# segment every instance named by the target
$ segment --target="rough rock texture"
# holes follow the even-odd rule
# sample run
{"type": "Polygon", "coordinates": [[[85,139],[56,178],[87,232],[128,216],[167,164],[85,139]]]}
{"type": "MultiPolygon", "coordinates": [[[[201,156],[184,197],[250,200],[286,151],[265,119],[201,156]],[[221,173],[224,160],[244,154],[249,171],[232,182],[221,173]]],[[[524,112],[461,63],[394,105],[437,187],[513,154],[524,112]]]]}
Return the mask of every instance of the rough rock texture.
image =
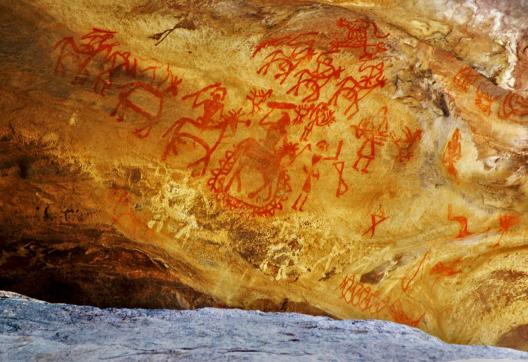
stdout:
{"type": "Polygon", "coordinates": [[[416,329],[384,321],[337,321],[324,317],[314,317],[290,313],[270,313],[206,308],[194,311],[151,310],[139,309],[102,309],[91,307],[62,304],[50,304],[11,293],[0,292],[0,359],[8,361],[25,361],[34,360],[45,361],[156,360],[259,360],[382,361],[448,361],[464,359],[488,359],[508,361],[528,360],[528,353],[502,348],[483,346],[464,346],[447,344],[416,329]]]}
{"type": "Polygon", "coordinates": [[[385,319],[418,327],[449,342],[487,344],[526,349],[528,324],[527,201],[528,98],[526,1],[392,0],[324,1],[148,0],[110,1],[2,0],[0,6],[0,287],[51,301],[108,306],[190,308],[209,306],[299,312],[343,318],[385,319]]]}

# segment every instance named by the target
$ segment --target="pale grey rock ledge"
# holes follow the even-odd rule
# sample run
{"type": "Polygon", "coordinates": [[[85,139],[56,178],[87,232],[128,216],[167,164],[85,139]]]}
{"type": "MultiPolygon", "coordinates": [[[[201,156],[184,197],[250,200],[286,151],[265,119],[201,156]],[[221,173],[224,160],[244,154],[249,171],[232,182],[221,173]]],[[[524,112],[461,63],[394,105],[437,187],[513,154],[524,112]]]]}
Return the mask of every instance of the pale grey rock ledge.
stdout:
{"type": "Polygon", "coordinates": [[[0,292],[0,361],[93,361],[100,360],[123,361],[137,360],[146,361],[188,360],[197,361],[226,360],[274,361],[290,360],[311,361],[407,361],[500,360],[528,360],[528,353],[507,349],[482,346],[464,346],[447,344],[416,329],[384,321],[340,321],[291,313],[285,314],[209,308],[191,311],[128,309],[101,309],[93,307],[46,303],[9,292],[0,292]]]}

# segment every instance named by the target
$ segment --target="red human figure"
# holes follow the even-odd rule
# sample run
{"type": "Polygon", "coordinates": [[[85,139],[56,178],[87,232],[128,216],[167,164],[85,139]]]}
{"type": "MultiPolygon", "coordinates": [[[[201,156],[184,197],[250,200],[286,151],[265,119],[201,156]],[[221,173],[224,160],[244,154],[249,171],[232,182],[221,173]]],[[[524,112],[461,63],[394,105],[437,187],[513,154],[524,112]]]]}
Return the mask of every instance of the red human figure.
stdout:
{"type": "Polygon", "coordinates": [[[261,42],[256,46],[255,50],[252,55],[252,59],[263,49],[270,47],[288,47],[306,49],[313,49],[315,44],[316,37],[320,32],[305,32],[303,33],[293,34],[289,34],[279,37],[267,39],[261,42]]]}
{"type": "Polygon", "coordinates": [[[269,150],[277,150],[277,146],[282,142],[283,143],[288,141],[288,130],[292,122],[288,110],[295,109],[295,105],[290,103],[268,102],[267,106],[271,109],[259,122],[259,126],[260,126],[266,129],[266,134],[264,139],[262,142],[264,146],[269,150]],[[281,117],[277,120],[268,120],[269,116],[276,110],[281,110],[281,117]]]}
{"type": "Polygon", "coordinates": [[[449,142],[448,142],[444,151],[442,162],[447,169],[448,173],[456,177],[458,173],[456,167],[456,163],[460,160],[461,156],[461,144],[460,142],[461,138],[461,134],[459,129],[457,128],[453,133],[451,138],[449,142]]]}
{"type": "Polygon", "coordinates": [[[178,145],[186,140],[191,141],[201,146],[205,150],[205,155],[196,161],[189,164],[187,167],[193,169],[192,176],[203,176],[207,169],[212,155],[220,144],[229,126],[233,134],[236,132],[238,123],[244,123],[249,125],[249,120],[244,121],[240,120],[242,114],[240,110],[235,112],[229,112],[226,116],[224,113],[224,100],[228,90],[219,83],[214,83],[194,93],[184,96],[182,100],[193,99],[192,109],[203,108],[203,114],[195,119],[187,117],[183,117],[179,119],[164,133],[162,137],[168,137],[169,140],[165,147],[161,159],[166,161],[170,153],[178,155],[178,145]],[[217,130],[217,135],[216,140],[211,144],[199,136],[205,130],[217,130]],[[202,100],[204,94],[209,95],[202,100]],[[198,167],[201,163],[203,167],[198,167]]]}
{"type": "Polygon", "coordinates": [[[452,206],[450,203],[448,206],[448,220],[450,221],[457,222],[459,225],[459,231],[457,237],[458,238],[464,238],[472,234],[472,233],[468,231],[468,222],[466,217],[464,216],[457,215],[453,215],[452,206]]]}
{"type": "Polygon", "coordinates": [[[397,158],[399,162],[405,162],[411,160],[417,143],[419,142],[422,136],[422,129],[417,129],[413,132],[406,125],[403,131],[404,135],[403,137],[396,137],[393,132],[391,135],[392,139],[398,150],[397,158]]]}
{"type": "Polygon", "coordinates": [[[339,79],[340,75],[344,68],[340,67],[335,67],[333,63],[333,59],[330,55],[330,52],[321,53],[317,58],[317,64],[314,70],[304,69],[295,74],[297,78],[297,83],[287,91],[287,94],[293,93],[293,95],[297,96],[302,87],[312,92],[303,98],[302,102],[313,102],[319,99],[321,89],[325,87],[332,79],[339,79]]]}
{"type": "Polygon", "coordinates": [[[370,164],[376,157],[376,146],[383,146],[388,136],[388,130],[387,107],[383,106],[378,112],[376,116],[363,118],[358,125],[351,126],[355,129],[355,137],[358,139],[363,139],[363,142],[357,151],[357,157],[352,167],[358,171],[359,171],[360,162],[364,160],[364,165],[361,169],[361,173],[368,173],[368,168],[370,164]]]}
{"type": "Polygon", "coordinates": [[[119,100],[114,110],[112,111],[111,116],[117,116],[118,121],[124,121],[123,113],[127,110],[131,110],[146,120],[144,124],[135,129],[133,133],[140,138],[147,138],[152,128],[159,123],[163,112],[166,96],[175,97],[178,93],[178,87],[182,80],[175,76],[168,70],[167,79],[157,86],[139,81],[129,83],[122,86],[118,96],[119,100]],[[155,106],[150,109],[134,100],[138,95],[142,98],[150,98],[155,106]],[[162,89],[163,83],[169,83],[166,87],[162,89]]]}
{"type": "Polygon", "coordinates": [[[272,89],[265,90],[261,89],[262,90],[252,89],[248,95],[247,94],[246,99],[250,101],[252,103],[252,107],[251,114],[255,114],[261,110],[261,106],[271,97],[273,93],[272,89]]]}
{"type": "Polygon", "coordinates": [[[349,188],[343,177],[344,168],[345,166],[345,162],[343,161],[338,161],[333,164],[336,169],[338,173],[338,185],[336,189],[336,197],[340,197],[345,194],[348,190],[349,188]]]}
{"type": "Polygon", "coordinates": [[[385,65],[383,61],[378,62],[374,63],[370,61],[363,61],[359,67],[358,70],[361,74],[358,82],[362,90],[369,90],[373,89],[377,87],[383,88],[386,84],[386,80],[384,74],[385,65]]]}
{"type": "MultiPolygon", "coordinates": [[[[227,94],[227,89],[220,84],[222,83],[216,83],[207,86],[197,92],[184,96],[181,100],[193,99],[192,109],[203,108],[202,115],[195,119],[184,117],[177,120],[167,131],[164,136],[169,134],[178,135],[180,130],[185,124],[190,123],[199,128],[206,128],[217,119],[223,117],[224,107],[224,101],[227,94]],[[209,93],[209,96],[204,99],[200,99],[205,93],[209,93]]],[[[166,159],[171,151],[177,154],[176,150],[172,147],[176,145],[169,141],[161,160],[166,160],[166,159]]]]}
{"type": "Polygon", "coordinates": [[[282,85],[287,79],[300,64],[305,61],[309,61],[315,53],[312,48],[304,48],[300,49],[294,48],[290,54],[286,54],[281,48],[270,53],[265,59],[265,63],[257,70],[257,74],[267,75],[268,72],[273,65],[277,66],[277,71],[274,75],[274,79],[279,80],[282,85]]]}
{"type": "Polygon", "coordinates": [[[309,117],[313,110],[316,106],[312,103],[308,104],[302,103],[301,104],[297,104],[295,108],[295,119],[293,120],[293,124],[302,124],[306,118],[307,117],[309,117]]]}
{"type": "Polygon", "coordinates": [[[337,88],[328,102],[329,104],[340,108],[340,99],[344,99],[348,104],[343,113],[346,115],[349,120],[359,111],[359,102],[362,97],[360,97],[360,92],[362,88],[358,81],[352,76],[348,76],[337,83],[337,88]],[[353,112],[350,114],[351,110],[353,112]]]}
{"type": "MultiPolygon", "coordinates": [[[[313,130],[314,126],[323,127],[331,124],[335,122],[335,112],[329,108],[327,103],[320,103],[316,105],[312,104],[310,108],[305,108],[309,112],[301,118],[301,122],[304,117],[308,116],[309,122],[305,126],[302,134],[300,138],[301,141],[308,141],[311,134],[313,130]]],[[[300,113],[297,114],[300,116],[300,113]]]]}
{"type": "Polygon", "coordinates": [[[343,39],[335,39],[332,43],[332,50],[347,49],[359,49],[363,51],[359,59],[372,59],[379,53],[386,51],[387,49],[382,41],[376,41],[374,40],[387,38],[390,34],[381,34],[375,23],[367,19],[357,19],[353,21],[349,21],[343,18],[337,19],[337,26],[346,29],[347,33],[343,39]]]}
{"type": "Polygon", "coordinates": [[[523,97],[520,95],[512,92],[508,92],[504,97],[501,103],[498,114],[500,118],[504,119],[508,119],[512,116],[524,117],[528,115],[528,98],[523,97]]]}
{"type": "Polygon", "coordinates": [[[387,220],[389,217],[385,215],[384,211],[380,209],[375,213],[371,214],[371,226],[361,235],[365,235],[370,233],[370,238],[374,237],[377,226],[381,223],[387,220]]]}
{"type": "Polygon", "coordinates": [[[262,66],[257,71],[258,74],[266,75],[272,66],[277,66],[277,71],[274,76],[275,79],[280,80],[280,84],[283,84],[292,72],[302,63],[310,60],[315,54],[314,46],[315,44],[315,37],[319,32],[307,32],[298,34],[289,34],[281,37],[268,39],[260,43],[256,48],[253,54],[253,57],[263,49],[269,47],[282,47],[267,55],[262,66]],[[290,52],[285,50],[291,48],[290,52]]]}
{"type": "MultiPolygon", "coordinates": [[[[323,155],[328,152],[329,145],[327,141],[321,140],[316,145],[318,151],[312,154],[310,166],[304,166],[303,169],[306,175],[306,177],[300,193],[291,208],[297,211],[304,211],[304,207],[312,188],[312,179],[319,180],[320,174],[318,167],[319,163],[325,161],[338,161],[343,143],[342,139],[338,144],[335,154],[330,156],[323,155]]],[[[311,146],[309,143],[306,148],[311,151],[311,146]]]]}
{"type": "Polygon", "coordinates": [[[347,76],[337,83],[337,87],[332,96],[328,102],[331,105],[338,107],[340,106],[340,100],[344,99],[346,104],[348,104],[343,113],[344,113],[350,121],[359,110],[359,102],[363,99],[373,90],[378,87],[382,89],[385,85],[386,81],[384,77],[384,63],[371,64],[365,61],[359,68],[359,73],[368,70],[369,74],[362,74],[358,80],[353,76],[347,76]]]}
{"type": "Polygon", "coordinates": [[[471,86],[476,82],[479,77],[479,75],[472,67],[466,66],[457,73],[453,79],[453,83],[454,87],[460,91],[464,92],[468,91],[470,86],[471,86]]]}

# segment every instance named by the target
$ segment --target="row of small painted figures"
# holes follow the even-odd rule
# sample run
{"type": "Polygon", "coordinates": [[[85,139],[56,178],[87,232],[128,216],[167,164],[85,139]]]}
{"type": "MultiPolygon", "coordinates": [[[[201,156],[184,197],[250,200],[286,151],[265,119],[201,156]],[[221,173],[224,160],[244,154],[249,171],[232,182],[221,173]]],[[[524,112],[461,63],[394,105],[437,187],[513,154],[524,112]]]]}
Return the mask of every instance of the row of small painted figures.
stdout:
{"type": "MultiPolygon", "coordinates": [[[[219,147],[227,131],[236,132],[238,124],[250,125],[250,120],[241,118],[260,112],[264,106],[269,110],[258,124],[267,129],[264,140],[246,139],[235,146],[235,154],[241,159],[256,158],[255,167],[265,181],[255,192],[249,192],[250,199],[265,190],[270,196],[274,177],[269,177],[283,170],[281,160],[288,155],[291,163],[303,150],[313,151],[311,166],[305,166],[306,180],[292,208],[302,211],[311,188],[312,178],[319,179],[318,164],[322,161],[333,161],[339,176],[336,197],[344,194],[348,189],[343,177],[345,163],[339,159],[343,141],[339,142],[335,155],[331,156],[326,155],[330,143],[324,140],[317,142],[315,151],[309,143],[299,152],[296,144],[288,142],[288,129],[293,124],[302,124],[307,120],[300,141],[307,142],[315,126],[323,127],[335,122],[334,111],[330,109],[327,103],[296,104],[281,102],[271,102],[272,90],[252,90],[247,97],[251,104],[251,112],[244,113],[240,110],[223,111],[227,90],[222,84],[216,83],[207,86],[194,93],[186,95],[181,99],[192,101],[192,109],[203,109],[197,118],[181,117],[162,135],[168,139],[161,158],[165,161],[170,154],[178,155],[178,146],[187,141],[202,146],[205,155],[188,165],[196,176],[203,176],[208,168],[212,155],[219,147]],[[216,136],[212,142],[201,137],[202,131],[216,131],[216,136]],[[281,111],[281,117],[275,121],[270,121],[269,116],[275,111],[281,111]],[[289,111],[295,113],[292,122],[289,111]]],[[[120,86],[119,100],[112,114],[122,121],[127,111],[133,111],[147,121],[133,132],[139,137],[147,137],[153,126],[159,123],[166,101],[165,96],[176,96],[181,79],[174,76],[169,68],[161,69],[156,66],[142,66],[140,61],[128,52],[116,50],[120,43],[114,40],[115,32],[93,28],[91,32],[81,37],[80,45],[71,37],[66,37],[56,44],[59,54],[55,70],[59,73],[65,73],[67,61],[71,61],[74,69],[74,83],[85,83],[91,76],[90,72],[96,69],[94,91],[103,94],[112,87],[114,78],[119,71],[135,80],[120,86]],[[142,93],[158,100],[158,107],[154,111],[138,103],[135,96],[142,93]],[[99,56],[99,67],[91,66],[99,56]]],[[[367,174],[369,165],[375,158],[377,146],[382,146],[388,138],[387,110],[384,106],[377,116],[365,118],[355,127],[355,137],[363,140],[353,167],[367,174]]],[[[413,132],[406,127],[402,138],[392,137],[399,151],[398,158],[402,162],[411,159],[413,149],[421,134],[420,129],[413,132]]],[[[228,188],[235,182],[240,183],[240,173],[252,163],[250,159],[244,164],[240,162],[226,186],[228,188]]]]}
{"type": "Polygon", "coordinates": [[[384,40],[390,34],[381,34],[375,23],[367,19],[358,19],[351,21],[344,19],[338,19],[336,23],[338,30],[345,30],[345,33],[338,31],[329,38],[330,42],[325,44],[323,39],[328,39],[319,32],[308,32],[289,34],[267,39],[258,44],[253,54],[253,58],[266,49],[271,49],[264,57],[257,73],[266,76],[270,71],[274,71],[273,78],[283,85],[292,75],[296,80],[286,93],[296,96],[303,94],[302,103],[309,103],[319,101],[324,88],[331,86],[331,97],[325,101],[328,105],[343,109],[344,115],[351,119],[359,110],[359,102],[375,88],[383,88],[386,81],[384,77],[384,62],[379,56],[388,50],[384,40]],[[360,64],[356,70],[356,75],[342,75],[344,68],[335,64],[334,56],[344,52],[355,52],[360,64]],[[311,59],[315,59],[315,64],[310,66],[311,59]],[[317,51],[315,46],[325,50],[317,51]]]}

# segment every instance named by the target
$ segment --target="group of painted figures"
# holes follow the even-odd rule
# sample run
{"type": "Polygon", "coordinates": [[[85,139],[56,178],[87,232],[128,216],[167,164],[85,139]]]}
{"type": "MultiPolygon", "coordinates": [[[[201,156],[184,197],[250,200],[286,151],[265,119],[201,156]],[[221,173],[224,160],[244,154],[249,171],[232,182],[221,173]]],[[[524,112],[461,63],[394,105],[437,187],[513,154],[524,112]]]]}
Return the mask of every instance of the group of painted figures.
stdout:
{"type": "Polygon", "coordinates": [[[278,83],[276,89],[253,89],[248,92],[245,104],[238,108],[228,109],[228,89],[220,82],[210,84],[192,93],[179,97],[182,80],[173,74],[169,67],[150,65],[126,51],[122,51],[113,31],[94,28],[77,41],[72,37],[63,38],[55,46],[57,52],[56,73],[73,76],[72,83],[83,85],[93,81],[93,91],[102,95],[115,91],[117,100],[111,116],[120,122],[135,119],[134,135],[140,138],[148,138],[152,129],[163,121],[167,105],[172,100],[189,104],[189,115],[174,120],[161,136],[165,141],[161,155],[161,161],[169,162],[182,156],[189,145],[200,150],[196,159],[186,165],[195,177],[208,177],[207,185],[229,208],[247,210],[256,215],[269,216],[282,209],[287,201],[291,200],[291,210],[303,211],[316,180],[320,178],[322,165],[329,162],[336,173],[335,197],[341,197],[349,188],[344,178],[346,160],[341,158],[345,139],[337,140],[334,145],[324,137],[325,129],[341,122],[344,127],[352,128],[352,135],[360,141],[352,168],[363,174],[367,173],[378,149],[391,140],[398,151],[397,162],[409,161],[421,136],[421,130],[404,129],[401,136],[389,131],[389,111],[385,106],[354,124],[348,124],[359,111],[361,101],[376,88],[383,88],[386,81],[384,74],[387,33],[382,35],[375,23],[365,19],[348,20],[339,18],[336,23],[336,28],[325,34],[317,32],[289,33],[266,39],[257,45],[252,58],[261,62],[256,71],[261,77],[270,77],[278,83]],[[339,57],[351,53],[358,61],[352,67],[352,74],[337,64],[339,57]],[[302,162],[303,182],[292,182],[288,170],[297,162],[302,162]],[[226,139],[236,137],[241,125],[252,130],[250,137],[233,142],[226,148],[226,139]],[[299,192],[292,197],[293,185],[299,185],[299,192]],[[277,97],[291,101],[277,101],[277,97]]]}

